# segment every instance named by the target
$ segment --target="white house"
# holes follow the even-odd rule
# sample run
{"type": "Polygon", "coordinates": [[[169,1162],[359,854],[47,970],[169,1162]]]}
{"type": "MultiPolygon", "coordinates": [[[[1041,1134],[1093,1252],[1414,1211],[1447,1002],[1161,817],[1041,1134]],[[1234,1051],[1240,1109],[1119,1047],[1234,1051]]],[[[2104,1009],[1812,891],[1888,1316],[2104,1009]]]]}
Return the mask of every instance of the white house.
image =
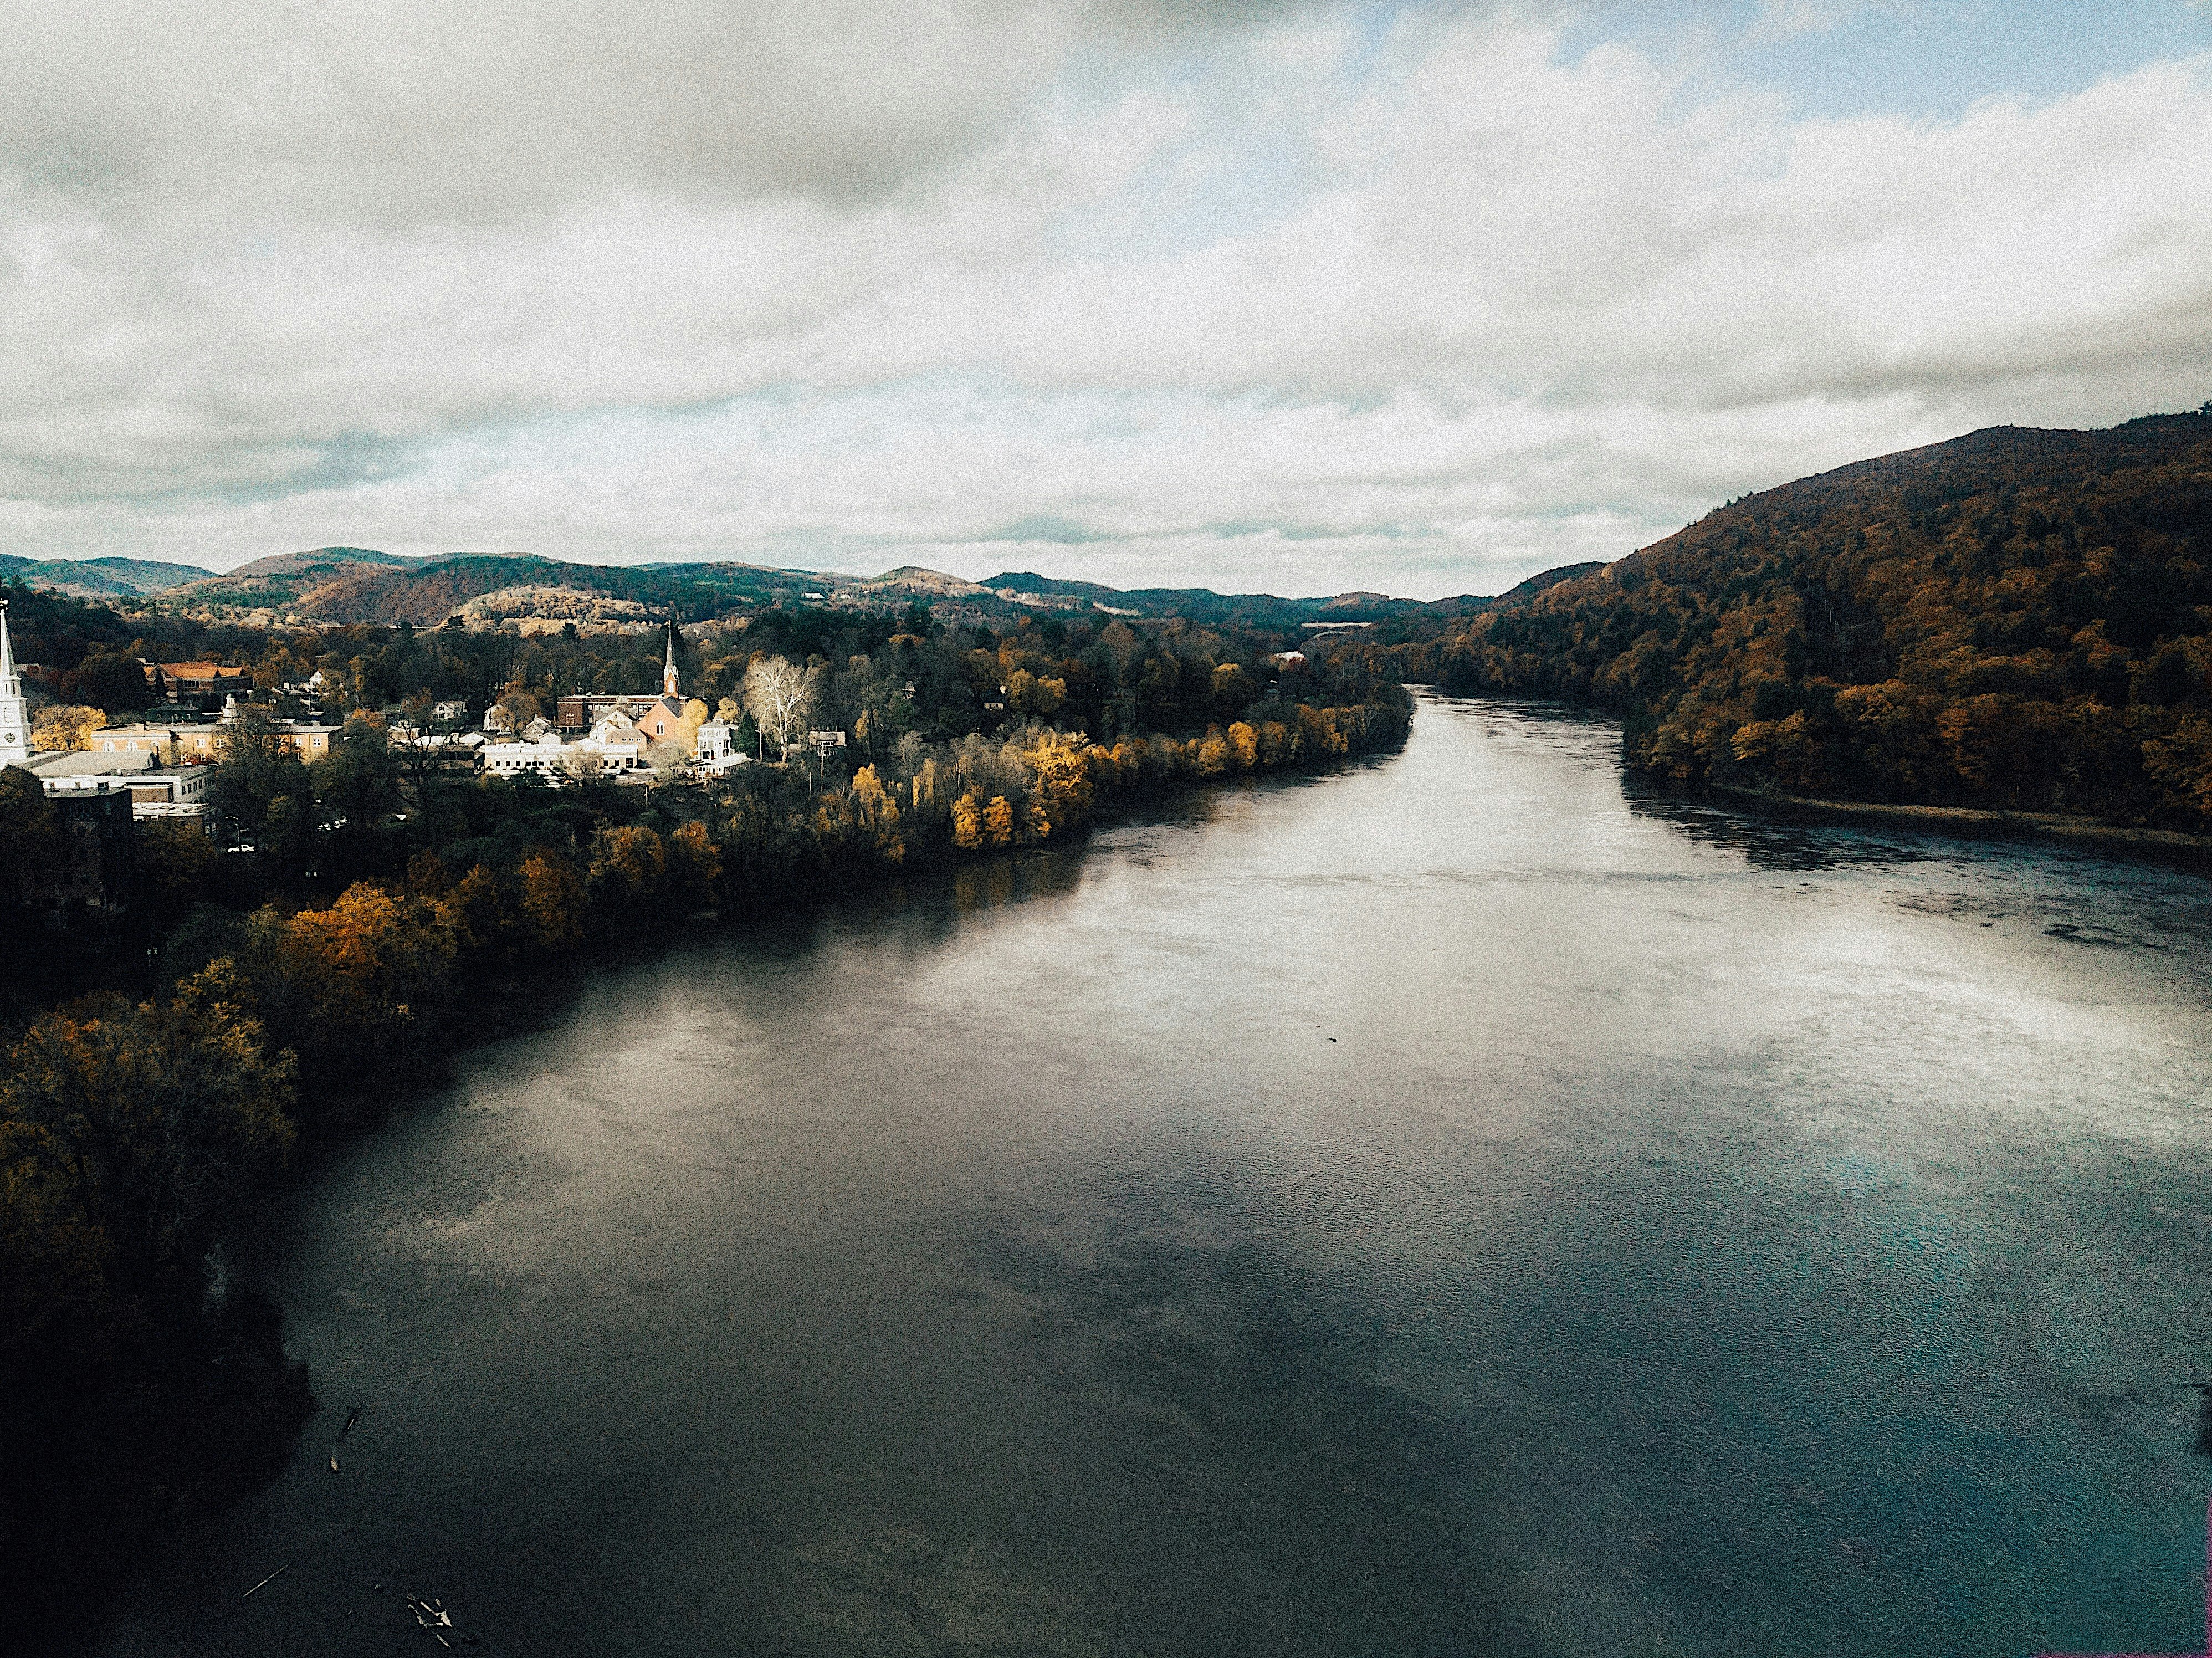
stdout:
{"type": "Polygon", "coordinates": [[[733,726],[717,719],[702,722],[698,731],[694,759],[694,770],[708,776],[722,774],[739,765],[747,764],[751,758],[735,745],[733,726]]]}

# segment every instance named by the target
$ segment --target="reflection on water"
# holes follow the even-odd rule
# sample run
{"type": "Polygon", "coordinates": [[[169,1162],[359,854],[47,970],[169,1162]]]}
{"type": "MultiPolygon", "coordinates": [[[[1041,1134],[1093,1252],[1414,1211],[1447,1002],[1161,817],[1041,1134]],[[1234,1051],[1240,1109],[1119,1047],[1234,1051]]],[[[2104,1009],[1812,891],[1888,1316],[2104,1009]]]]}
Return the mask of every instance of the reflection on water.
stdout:
{"type": "Polygon", "coordinates": [[[1669,824],[1688,839],[1737,853],[1755,870],[1807,871],[1859,865],[1911,863],[1924,858],[1936,838],[1891,835],[1856,826],[1811,825],[1741,813],[1644,787],[1625,787],[1624,793],[1634,812],[1669,824]]]}
{"type": "Polygon", "coordinates": [[[385,1652],[418,1637],[397,1595],[441,1594],[493,1653],[1970,1653],[2181,1648],[2198,1628],[2203,1487],[2195,1394],[2212,1356],[2207,884],[2043,847],[1771,823],[1623,793],[1615,727],[1565,711],[1428,698],[1404,754],[1329,775],[1183,798],[1094,839],[744,926],[586,973],[551,1022],[466,1055],[449,1096],[356,1145],[276,1206],[239,1251],[239,1272],[283,1303],[321,1396],[369,1404],[336,1475],[313,1440],[276,1483],[154,1564],[104,1642],[109,1653],[385,1652]]]}

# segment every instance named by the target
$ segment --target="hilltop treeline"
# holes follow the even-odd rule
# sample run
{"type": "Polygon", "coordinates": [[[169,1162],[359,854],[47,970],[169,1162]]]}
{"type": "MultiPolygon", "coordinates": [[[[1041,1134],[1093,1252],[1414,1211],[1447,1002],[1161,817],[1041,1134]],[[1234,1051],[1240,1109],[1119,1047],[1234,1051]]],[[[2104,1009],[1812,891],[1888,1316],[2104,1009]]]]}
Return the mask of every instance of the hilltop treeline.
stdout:
{"type": "Polygon", "coordinates": [[[2203,415],[2150,417],[2099,433],[1999,428],[1831,472],[1745,499],[1612,566],[1437,634],[1370,653],[1448,688],[1589,700],[1624,715],[1630,763],[1668,777],[1808,795],[2073,812],[2201,830],[2212,829],[2212,404],[2203,415]]]}
{"type": "Polygon", "coordinates": [[[543,557],[507,555],[459,555],[428,562],[325,562],[311,555],[284,562],[282,572],[243,572],[214,579],[168,598],[185,604],[214,609],[267,607],[342,623],[399,622],[434,627],[471,598],[515,587],[538,584],[639,603],[695,619],[797,595],[808,581],[801,574],[738,565],[703,564],[674,568],[579,565],[543,557]]]}

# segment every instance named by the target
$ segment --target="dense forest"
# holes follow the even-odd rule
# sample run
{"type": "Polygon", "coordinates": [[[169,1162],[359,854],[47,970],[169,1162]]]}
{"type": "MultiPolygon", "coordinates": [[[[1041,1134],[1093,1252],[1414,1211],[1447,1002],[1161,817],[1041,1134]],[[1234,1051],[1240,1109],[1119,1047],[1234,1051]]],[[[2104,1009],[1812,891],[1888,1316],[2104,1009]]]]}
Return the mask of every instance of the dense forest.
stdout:
{"type": "Polygon", "coordinates": [[[1631,765],[1668,778],[1798,795],[2068,812],[2200,831],[2212,829],[2212,404],[2197,415],[2148,417],[2101,432],[1987,429],[1944,444],[1861,463],[1747,497],[1618,562],[1448,627],[1401,626],[1376,641],[1370,659],[1450,689],[1586,700],[1621,714],[1631,765]]]}
{"type": "MultiPolygon", "coordinates": [[[[699,629],[680,653],[698,717],[714,702],[763,761],[706,783],[664,767],[651,786],[486,777],[392,738],[389,711],[453,695],[542,704],[574,689],[641,691],[659,685],[665,633],[517,635],[402,627],[262,632],[137,615],[20,588],[9,594],[18,650],[58,692],[117,714],[144,699],[135,657],[251,662],[260,700],[225,728],[214,790],[226,833],[215,839],[178,820],[139,824],[134,904],[126,916],[57,936],[0,886],[6,1061],[0,1078],[0,1582],[64,1608],[162,1516],[221,1501],[281,1461],[312,1403],[270,1313],[204,1301],[208,1248],[306,1141],[347,1130],[428,1070],[519,972],[629,933],[1079,835],[1101,805],[1144,791],[1328,761],[1401,743],[1412,714],[1403,687],[1358,663],[1309,660],[1281,635],[1036,619],[1009,634],[942,629],[919,606],[895,615],[772,610],[742,628],[699,629]],[[748,679],[780,666],[796,686],[798,729],[841,732],[844,748],[781,753],[742,709],[748,679]],[[311,764],[292,756],[273,721],[294,698],[279,688],[319,671],[338,738],[311,764]]],[[[0,868],[21,872],[58,856],[57,813],[34,777],[0,769],[0,868]]]]}

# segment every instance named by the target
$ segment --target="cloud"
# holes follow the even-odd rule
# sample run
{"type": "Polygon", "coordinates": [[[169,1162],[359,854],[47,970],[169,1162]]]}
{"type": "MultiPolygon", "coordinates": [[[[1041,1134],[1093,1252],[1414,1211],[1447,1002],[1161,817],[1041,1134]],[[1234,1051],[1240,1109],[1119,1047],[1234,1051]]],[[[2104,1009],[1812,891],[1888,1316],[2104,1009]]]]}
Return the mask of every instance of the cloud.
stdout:
{"type": "Polygon", "coordinates": [[[0,147],[30,186],[129,203],[192,197],[238,217],[283,214],[392,225],[464,222],[531,212],[622,189],[733,195],[780,188],[850,198],[880,191],[971,142],[1050,74],[1072,38],[1074,14],[1046,0],[753,0],[737,5],[693,0],[322,0],[312,6],[257,0],[198,9],[127,0],[82,0],[69,6],[17,8],[0,75],[0,147]]]}
{"type": "Polygon", "coordinates": [[[2087,422],[2201,402],[2212,333],[2212,63],[2158,63],[2033,106],[1986,100],[1955,121],[1794,119],[1782,98],[1619,43],[1575,50],[1547,15],[1515,11],[893,3],[865,9],[570,7],[526,29],[496,8],[337,10],[310,36],[241,14],[204,39],[158,21],[53,21],[0,73],[0,523],[12,551],[163,554],[208,562],[331,540],[415,550],[497,545],[592,557],[740,556],[844,567],[934,561],[973,575],[1024,561],[1102,579],[1442,592],[1494,586],[1567,558],[1613,556],[1743,489],[1995,421],[2087,422]]]}
{"type": "Polygon", "coordinates": [[[1806,35],[1828,33],[1872,9],[1893,13],[1905,9],[1905,0],[1757,0],[1757,15],[1748,33],[1754,41],[1783,41],[1806,35]]]}

